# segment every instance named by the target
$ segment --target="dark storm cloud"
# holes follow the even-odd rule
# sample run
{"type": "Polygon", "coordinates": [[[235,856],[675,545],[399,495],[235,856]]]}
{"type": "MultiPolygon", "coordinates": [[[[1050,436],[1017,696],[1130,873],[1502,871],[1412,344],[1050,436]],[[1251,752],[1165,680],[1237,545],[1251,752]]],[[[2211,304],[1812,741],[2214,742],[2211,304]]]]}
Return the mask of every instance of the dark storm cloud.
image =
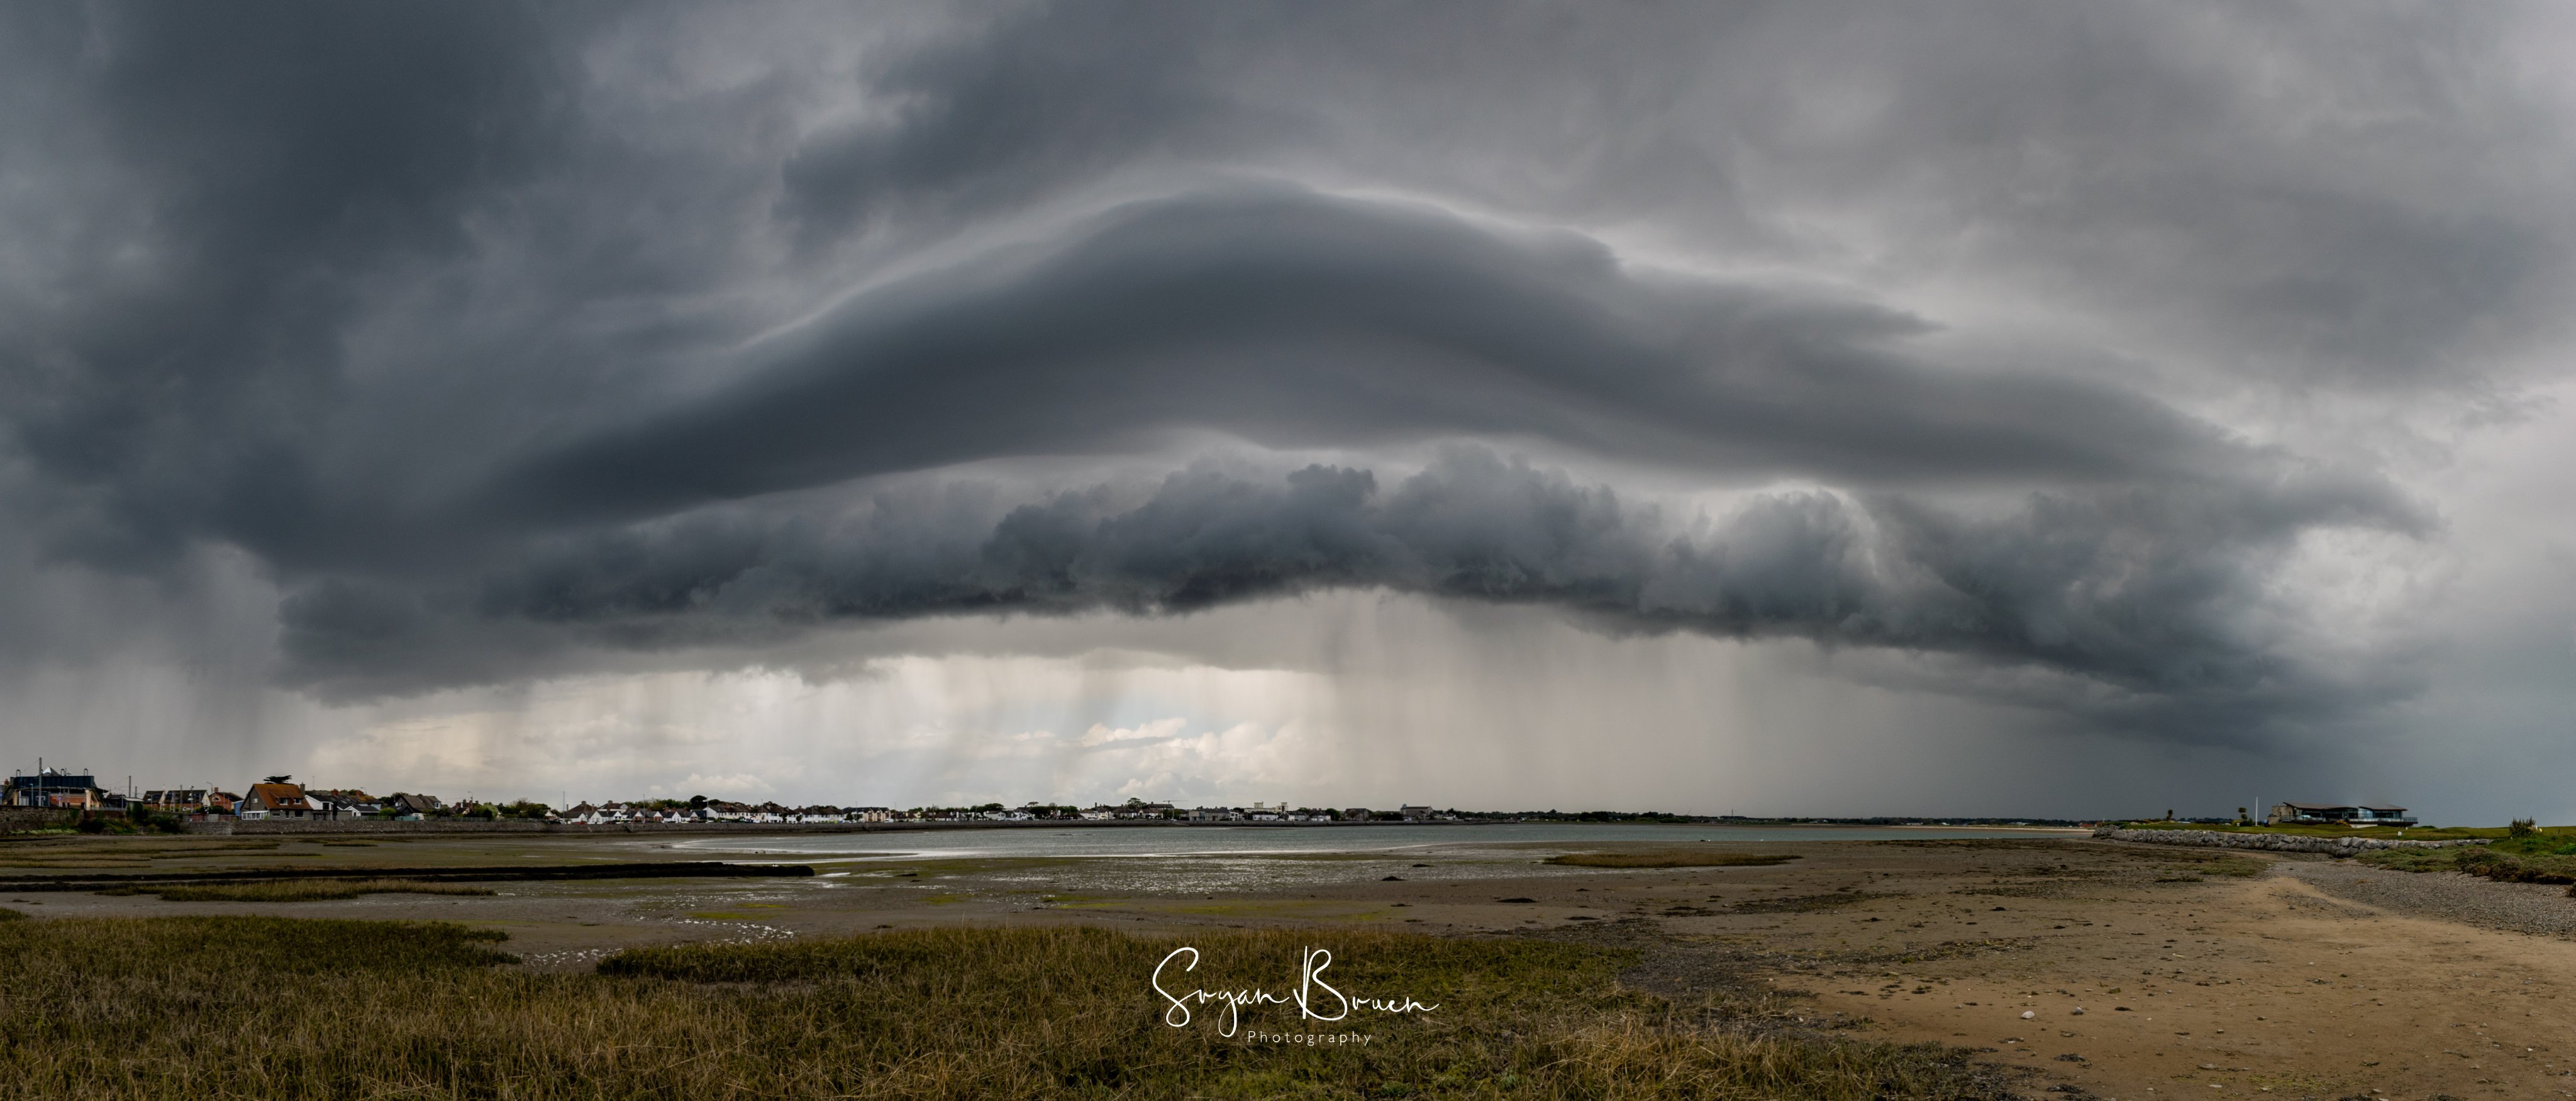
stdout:
{"type": "Polygon", "coordinates": [[[1279,144],[1310,128],[1293,113],[1264,106],[1232,87],[1228,62],[1273,14],[1254,7],[1112,4],[1044,6],[1008,12],[873,69],[864,76],[868,96],[893,106],[867,118],[832,125],[804,138],[781,166],[778,209],[810,244],[856,232],[887,231],[900,221],[945,220],[1033,201],[1060,187],[1146,159],[1279,144]],[[1118,25],[1121,33],[1100,34],[1104,22],[1118,25]]]}
{"type": "Polygon", "coordinates": [[[532,517],[631,516],[710,501],[1004,455],[1094,453],[1148,444],[1157,430],[1211,427],[1277,446],[1364,445],[1453,433],[1528,435],[1604,454],[1742,475],[1804,474],[1882,484],[2006,478],[2049,481],[2225,478],[2266,458],[2136,393],[2078,380],[1943,368],[1890,347],[1922,322],[1860,303],[1758,286],[1636,279],[1593,241],[1559,233],[1512,242],[1438,213],[1271,190],[1143,202],[1111,212],[1047,253],[904,282],[841,307],[739,384],[499,470],[484,508],[532,517]]]}
{"type": "Polygon", "coordinates": [[[2297,590],[2268,573],[2305,536],[2357,527],[2431,539],[2439,528],[2360,456],[2328,463],[2202,410],[2314,405],[2396,391],[2433,405],[2507,385],[2501,362],[2553,333],[2566,252],[2564,117],[2510,59],[2525,18],[2513,10],[1966,4],[1418,7],[1323,4],[655,7],[277,4],[14,6],[0,11],[0,220],[0,432],[10,594],[57,567],[184,585],[181,562],[238,547],[281,592],[291,680],[344,696],[504,678],[546,654],[749,647],[803,626],[973,613],[1158,615],[1338,586],[1555,606],[1607,630],[1802,638],[2033,670],[2172,705],[2156,714],[2246,728],[2368,701],[2301,649],[2297,590]],[[1374,453],[1486,440],[1732,490],[1795,482],[1698,533],[1613,488],[1463,457],[1380,485],[1374,453]],[[1110,462],[1183,468],[1206,438],[1354,456],[1280,480],[1192,466],[1140,498],[1099,482],[1110,462]],[[1034,498],[940,475],[994,459],[1058,464],[1034,498]]]}
{"type": "MultiPolygon", "coordinates": [[[[59,238],[34,291],[8,303],[11,443],[41,474],[62,522],[51,537],[80,559],[153,569],[211,531],[271,548],[330,537],[312,499],[311,438],[337,411],[347,330],[358,321],[357,287],[374,272],[451,256],[464,246],[463,214],[486,193],[533,176],[555,131],[554,58],[535,21],[514,5],[260,4],[236,5],[21,5],[7,13],[8,58],[45,74],[43,138],[22,149],[37,157],[71,148],[117,169],[88,194],[72,180],[30,236],[59,238]]],[[[12,174],[41,181],[44,169],[22,161],[12,174]]]]}
{"type": "MultiPolygon", "coordinates": [[[[594,646],[648,648],[757,643],[832,624],[962,614],[1180,613],[1337,587],[1367,587],[1448,599],[1555,605],[1611,632],[1680,631],[1948,653],[2053,672],[2118,689],[2112,710],[2223,717],[2229,732],[2261,726],[2279,711],[2330,708],[2352,688],[2279,645],[2280,618],[2297,614],[2267,591],[2260,561],[2315,525],[2420,532],[2427,521],[2382,482],[2310,470],[2265,487],[2037,496],[1999,515],[1961,515],[1892,496],[1866,502],[1818,492],[1759,494],[1715,524],[1680,521],[1609,490],[1466,447],[1387,487],[1369,470],[1313,465],[1271,481],[1199,463],[1139,495],[1101,485],[1006,509],[976,486],[879,495],[844,513],[717,514],[562,541],[467,586],[435,591],[353,586],[319,587],[288,605],[288,647],[306,681],[324,692],[362,693],[405,687],[420,670],[471,671],[471,653],[543,628],[594,646]]],[[[513,655],[481,673],[504,676],[513,655]]]]}
{"type": "Polygon", "coordinates": [[[2552,316],[2566,288],[2568,221],[2551,196],[2571,168],[2564,113],[2534,74],[2547,66],[2524,7],[1981,3],[1898,9],[1844,3],[1621,6],[1494,5],[1470,21],[1433,9],[1348,5],[1032,5],[1010,8],[860,78],[878,111],[809,136],[788,163],[781,208],[811,238],[875,228],[906,215],[941,222],[1012,207],[1142,166],[1254,165],[1454,196],[1547,219],[1614,222],[1644,217],[1696,248],[1827,267],[1882,250],[1897,269],[1958,271],[2059,308],[2108,315],[2119,338],[2207,357],[2218,370],[2333,385],[2433,387],[2492,370],[2467,352],[2497,352],[2552,316]]]}

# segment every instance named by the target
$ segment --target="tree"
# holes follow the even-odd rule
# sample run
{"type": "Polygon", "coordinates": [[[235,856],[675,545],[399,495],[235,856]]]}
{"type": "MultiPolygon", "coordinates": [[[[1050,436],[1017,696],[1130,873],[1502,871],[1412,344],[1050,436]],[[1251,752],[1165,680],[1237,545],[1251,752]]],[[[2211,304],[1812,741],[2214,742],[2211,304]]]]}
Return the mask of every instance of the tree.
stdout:
{"type": "Polygon", "coordinates": [[[280,784],[290,783],[292,779],[291,775],[282,774],[263,777],[263,783],[280,784]]]}

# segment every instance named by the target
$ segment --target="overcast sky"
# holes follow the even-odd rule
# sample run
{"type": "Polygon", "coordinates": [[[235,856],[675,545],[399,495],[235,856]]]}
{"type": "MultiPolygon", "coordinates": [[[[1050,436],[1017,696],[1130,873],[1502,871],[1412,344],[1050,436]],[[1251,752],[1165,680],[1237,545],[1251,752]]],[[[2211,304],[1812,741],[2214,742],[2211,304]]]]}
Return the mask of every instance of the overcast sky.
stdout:
{"type": "Polygon", "coordinates": [[[1809,814],[2206,815],[2279,799],[2396,801],[2443,821],[2575,815],[2576,549],[2576,310],[2576,11],[2558,5],[1909,3],[1398,5],[1394,4],[7,4],[0,17],[0,734],[11,767],[66,763],[152,787],[288,772],[327,785],[549,800],[691,794],[847,804],[1122,799],[1809,814]]]}

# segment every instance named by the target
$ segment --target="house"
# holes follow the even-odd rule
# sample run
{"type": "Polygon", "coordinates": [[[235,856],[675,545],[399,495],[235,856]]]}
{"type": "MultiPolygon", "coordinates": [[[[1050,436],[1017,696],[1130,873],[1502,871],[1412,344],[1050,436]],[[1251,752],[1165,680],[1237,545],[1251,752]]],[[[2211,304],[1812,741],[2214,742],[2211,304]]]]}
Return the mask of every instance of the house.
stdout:
{"type": "Polygon", "coordinates": [[[442,802],[434,796],[411,793],[397,793],[383,801],[383,808],[392,811],[397,818],[417,819],[443,812],[445,808],[442,802]]]}
{"type": "Polygon", "coordinates": [[[1404,805],[1399,808],[1398,814],[1406,821],[1420,821],[1429,820],[1433,814],[1433,808],[1426,806],[1404,805]]]}
{"type": "Polygon", "coordinates": [[[2416,826],[2416,820],[2404,807],[2314,804],[2284,801],[2271,807],[2267,818],[2268,824],[2340,824],[2353,827],[2380,826],[2416,826]]]}
{"type": "Polygon", "coordinates": [[[1200,807],[1187,812],[1187,820],[1194,822],[1225,821],[1237,821],[1243,818],[1241,811],[1222,807],[1200,807]]]}
{"type": "Polygon", "coordinates": [[[241,799],[239,795],[219,790],[208,791],[203,806],[209,811],[222,814],[234,814],[241,799]]]}
{"type": "Polygon", "coordinates": [[[337,819],[371,817],[382,811],[384,802],[359,790],[308,790],[305,794],[314,807],[316,817],[337,819]]]}
{"type": "Polygon", "coordinates": [[[141,800],[144,805],[159,811],[191,811],[209,805],[209,789],[160,789],[145,791],[141,800]]]}
{"type": "Polygon", "coordinates": [[[251,785],[236,812],[243,819],[293,818],[297,819],[315,817],[317,808],[300,785],[289,782],[262,782],[251,785]]]}
{"type": "Polygon", "coordinates": [[[897,815],[892,809],[880,806],[853,807],[847,812],[849,819],[862,822],[890,822],[896,820],[897,815]]]}
{"type": "Polygon", "coordinates": [[[1373,812],[1366,808],[1352,807],[1345,808],[1340,812],[1343,820],[1365,822],[1371,820],[1373,812]]]}
{"type": "Polygon", "coordinates": [[[6,791],[5,802],[10,806],[95,809],[102,805],[104,793],[98,788],[93,774],[75,774],[59,769],[40,768],[39,773],[12,775],[0,789],[6,791]]]}

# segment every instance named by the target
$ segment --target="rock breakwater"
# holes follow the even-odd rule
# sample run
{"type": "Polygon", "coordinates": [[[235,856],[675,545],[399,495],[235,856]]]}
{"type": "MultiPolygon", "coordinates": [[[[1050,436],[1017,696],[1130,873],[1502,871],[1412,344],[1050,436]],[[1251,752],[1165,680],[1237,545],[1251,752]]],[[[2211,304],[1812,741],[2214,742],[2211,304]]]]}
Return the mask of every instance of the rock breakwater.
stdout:
{"type": "Polygon", "coordinates": [[[2105,826],[2094,829],[2094,838],[2153,844],[2285,852],[2323,853],[2330,856],[2349,857],[2366,851],[2397,848],[2436,848],[2477,844],[2475,840],[2422,840],[2243,833],[2210,830],[2126,829],[2105,826]]]}

